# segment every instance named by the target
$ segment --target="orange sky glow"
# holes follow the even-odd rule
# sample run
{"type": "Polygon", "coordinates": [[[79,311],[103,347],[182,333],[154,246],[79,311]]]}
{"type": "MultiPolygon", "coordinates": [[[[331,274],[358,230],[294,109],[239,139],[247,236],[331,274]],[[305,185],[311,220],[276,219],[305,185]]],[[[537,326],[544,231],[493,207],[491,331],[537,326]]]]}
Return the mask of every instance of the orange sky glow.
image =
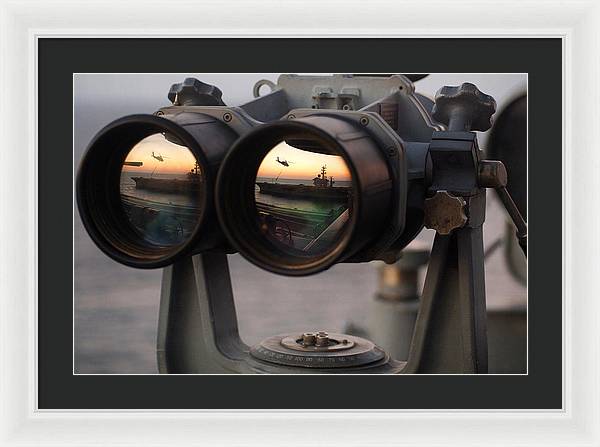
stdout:
{"type": "Polygon", "coordinates": [[[257,177],[266,177],[273,178],[278,177],[288,179],[312,179],[317,176],[323,165],[327,165],[327,176],[333,176],[335,180],[346,181],[350,180],[351,175],[347,166],[342,157],[334,155],[327,155],[301,150],[291,146],[284,142],[281,142],[270,151],[265,157],[258,170],[257,177]],[[281,160],[287,160],[290,164],[288,168],[277,162],[277,157],[281,160]]]}
{"type": "Polygon", "coordinates": [[[183,174],[189,172],[194,166],[195,162],[195,158],[191,152],[186,147],[175,144],[169,141],[161,134],[155,134],[144,139],[134,146],[127,156],[126,161],[131,162],[143,162],[141,167],[123,166],[123,172],[151,172],[169,174],[183,174]],[[156,156],[161,155],[165,161],[162,162],[152,157],[152,151],[156,156]]]}

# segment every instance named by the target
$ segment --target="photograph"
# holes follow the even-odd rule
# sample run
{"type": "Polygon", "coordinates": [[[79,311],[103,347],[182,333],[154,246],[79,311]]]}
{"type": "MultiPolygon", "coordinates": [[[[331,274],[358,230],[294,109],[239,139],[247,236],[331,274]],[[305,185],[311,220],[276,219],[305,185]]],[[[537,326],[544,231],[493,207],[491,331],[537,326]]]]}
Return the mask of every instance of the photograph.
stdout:
{"type": "Polygon", "coordinates": [[[527,73],[73,73],[74,276],[73,299],[73,375],[232,374],[508,374],[528,374],[528,319],[527,266],[528,128],[527,73]]]}

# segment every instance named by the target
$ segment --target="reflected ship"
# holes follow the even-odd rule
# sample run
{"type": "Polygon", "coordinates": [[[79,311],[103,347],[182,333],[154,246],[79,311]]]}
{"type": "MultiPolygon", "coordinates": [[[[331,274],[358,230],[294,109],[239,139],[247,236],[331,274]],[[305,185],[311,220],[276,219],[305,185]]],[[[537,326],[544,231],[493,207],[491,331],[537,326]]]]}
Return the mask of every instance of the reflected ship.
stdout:
{"type": "Polygon", "coordinates": [[[275,196],[282,196],[292,198],[294,197],[301,198],[333,200],[344,200],[348,198],[351,188],[349,187],[336,187],[333,177],[327,177],[326,172],[326,166],[322,166],[321,171],[313,180],[313,186],[300,184],[295,185],[276,183],[278,182],[256,182],[261,194],[269,194],[275,196]]]}
{"type": "MultiPolygon", "coordinates": [[[[198,197],[201,192],[202,176],[197,161],[191,170],[183,175],[169,174],[161,174],[169,178],[153,177],[154,173],[149,177],[137,176],[130,176],[123,172],[121,179],[120,192],[122,206],[129,221],[140,233],[143,238],[155,244],[167,246],[183,243],[190,236],[197,224],[201,209],[198,206],[198,197]]],[[[142,162],[124,162],[125,166],[142,166],[142,162]]]]}
{"type": "Polygon", "coordinates": [[[256,199],[256,205],[261,232],[271,239],[291,248],[308,253],[313,253],[323,251],[339,236],[350,217],[350,209],[351,187],[336,187],[333,177],[327,177],[326,166],[322,166],[321,171],[312,181],[313,185],[277,183],[278,178],[273,182],[255,182],[259,189],[256,199]],[[283,198],[281,199],[267,199],[266,195],[283,198]]]}
{"type": "Polygon", "coordinates": [[[196,162],[193,168],[186,175],[185,179],[165,179],[149,177],[130,177],[135,182],[136,188],[155,192],[181,194],[192,194],[199,193],[200,191],[202,180],[198,163],[196,162]]]}

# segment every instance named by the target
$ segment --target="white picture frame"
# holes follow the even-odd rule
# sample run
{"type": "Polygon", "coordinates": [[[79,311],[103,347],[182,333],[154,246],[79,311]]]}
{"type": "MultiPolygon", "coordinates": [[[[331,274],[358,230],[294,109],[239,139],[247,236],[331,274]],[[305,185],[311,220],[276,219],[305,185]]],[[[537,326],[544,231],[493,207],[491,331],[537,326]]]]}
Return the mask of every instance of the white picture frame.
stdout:
{"type": "Polygon", "coordinates": [[[542,0],[500,1],[374,1],[364,2],[323,0],[313,4],[305,1],[234,1],[208,2],[103,1],[0,1],[0,142],[0,183],[0,294],[0,445],[121,445],[212,445],[326,445],[330,446],[403,445],[600,446],[600,236],[600,205],[598,201],[600,158],[600,6],[593,1],[570,2],[542,0]],[[37,409],[37,170],[37,40],[42,37],[507,37],[557,37],[563,39],[563,86],[548,94],[563,94],[563,328],[564,338],[562,358],[564,407],[555,411],[338,411],[334,412],[304,411],[44,411],[37,409]]]}

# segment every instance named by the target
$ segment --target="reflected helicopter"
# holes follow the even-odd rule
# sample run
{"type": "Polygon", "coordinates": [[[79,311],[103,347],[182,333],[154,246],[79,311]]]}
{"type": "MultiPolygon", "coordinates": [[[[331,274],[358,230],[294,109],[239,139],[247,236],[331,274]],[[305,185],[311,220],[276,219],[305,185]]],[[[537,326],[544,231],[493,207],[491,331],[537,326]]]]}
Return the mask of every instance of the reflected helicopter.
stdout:
{"type": "Polygon", "coordinates": [[[277,162],[286,167],[289,167],[289,165],[295,163],[290,161],[284,160],[280,160],[278,156],[276,159],[277,162]]]}
{"type": "Polygon", "coordinates": [[[153,151],[151,156],[160,162],[164,162],[164,159],[168,159],[170,157],[162,156],[161,154],[155,155],[153,151]]]}

